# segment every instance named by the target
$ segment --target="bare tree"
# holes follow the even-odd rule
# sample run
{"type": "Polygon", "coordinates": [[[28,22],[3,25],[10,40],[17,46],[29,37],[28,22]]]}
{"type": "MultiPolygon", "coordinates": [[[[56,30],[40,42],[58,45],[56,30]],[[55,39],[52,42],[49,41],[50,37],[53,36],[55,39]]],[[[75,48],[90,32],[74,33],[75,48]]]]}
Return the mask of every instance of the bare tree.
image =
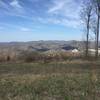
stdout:
{"type": "MultiPolygon", "coordinates": [[[[93,18],[91,21],[91,31],[93,32],[94,38],[93,39],[95,43],[95,52],[96,50],[97,45],[96,47],[97,41],[97,22],[96,18],[93,18]]],[[[96,56],[96,51],[95,54],[96,56]]]]}
{"type": "Polygon", "coordinates": [[[85,56],[88,57],[89,51],[88,52],[89,46],[89,34],[90,30],[89,32],[90,28],[90,22],[92,10],[92,5],[91,0],[87,0],[89,1],[84,1],[82,7],[81,14],[81,18],[84,24],[85,24],[86,32],[86,44],[85,48],[86,46],[85,52],[85,56]]]}
{"type": "Polygon", "coordinates": [[[92,0],[92,2],[94,6],[97,17],[97,24],[96,37],[96,51],[95,56],[98,60],[98,53],[99,41],[99,31],[100,19],[100,0],[92,0]]]}

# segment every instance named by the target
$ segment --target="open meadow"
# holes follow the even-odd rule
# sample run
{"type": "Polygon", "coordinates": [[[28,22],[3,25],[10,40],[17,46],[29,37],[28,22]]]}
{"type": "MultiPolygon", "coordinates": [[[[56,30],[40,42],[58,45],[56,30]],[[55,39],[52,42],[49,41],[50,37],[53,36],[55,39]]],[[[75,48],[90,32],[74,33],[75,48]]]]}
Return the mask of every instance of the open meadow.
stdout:
{"type": "Polygon", "coordinates": [[[91,61],[84,61],[79,60],[75,61],[67,61],[59,62],[39,63],[33,62],[35,63],[1,63],[0,66],[0,100],[100,100],[100,62],[94,62],[96,61],[89,62],[91,61]]]}

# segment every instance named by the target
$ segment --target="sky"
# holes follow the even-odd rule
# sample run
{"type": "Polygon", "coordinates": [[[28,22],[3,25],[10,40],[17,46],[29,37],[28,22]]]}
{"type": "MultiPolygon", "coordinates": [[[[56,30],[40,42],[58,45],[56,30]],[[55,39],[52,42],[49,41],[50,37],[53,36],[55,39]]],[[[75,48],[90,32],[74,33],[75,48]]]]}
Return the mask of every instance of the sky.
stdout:
{"type": "Polygon", "coordinates": [[[81,40],[82,38],[82,32],[80,23],[80,19],[79,15],[81,2],[80,1],[82,0],[0,0],[0,42],[4,42],[19,41],[29,41],[48,40],[67,40],[65,41],[72,40],[81,40]]]}

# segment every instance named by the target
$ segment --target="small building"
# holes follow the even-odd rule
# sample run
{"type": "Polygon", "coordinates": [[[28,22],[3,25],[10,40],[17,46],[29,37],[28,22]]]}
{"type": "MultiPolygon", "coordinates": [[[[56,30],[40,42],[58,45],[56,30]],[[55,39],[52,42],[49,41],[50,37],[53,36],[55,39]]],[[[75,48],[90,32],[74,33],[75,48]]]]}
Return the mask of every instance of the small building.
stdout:
{"type": "Polygon", "coordinates": [[[80,51],[78,49],[74,49],[73,48],[72,53],[78,53],[80,51]]]}
{"type": "MultiPolygon", "coordinates": [[[[90,54],[93,54],[94,55],[96,51],[95,49],[89,49],[88,52],[89,50],[90,54]]],[[[100,56],[100,48],[98,48],[98,53],[100,56]]]]}

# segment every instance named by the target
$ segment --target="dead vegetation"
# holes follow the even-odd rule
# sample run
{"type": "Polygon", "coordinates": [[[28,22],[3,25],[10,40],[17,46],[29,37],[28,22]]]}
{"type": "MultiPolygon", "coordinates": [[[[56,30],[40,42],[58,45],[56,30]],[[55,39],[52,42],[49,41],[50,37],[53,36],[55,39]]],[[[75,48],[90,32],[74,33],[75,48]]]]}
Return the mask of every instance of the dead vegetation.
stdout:
{"type": "Polygon", "coordinates": [[[78,61],[57,62],[43,63],[1,63],[0,66],[0,100],[99,100],[100,96],[100,77],[99,79],[100,74],[100,70],[99,65],[100,67],[100,62],[96,62],[84,61],[85,62],[80,61],[76,60],[78,61]]]}

